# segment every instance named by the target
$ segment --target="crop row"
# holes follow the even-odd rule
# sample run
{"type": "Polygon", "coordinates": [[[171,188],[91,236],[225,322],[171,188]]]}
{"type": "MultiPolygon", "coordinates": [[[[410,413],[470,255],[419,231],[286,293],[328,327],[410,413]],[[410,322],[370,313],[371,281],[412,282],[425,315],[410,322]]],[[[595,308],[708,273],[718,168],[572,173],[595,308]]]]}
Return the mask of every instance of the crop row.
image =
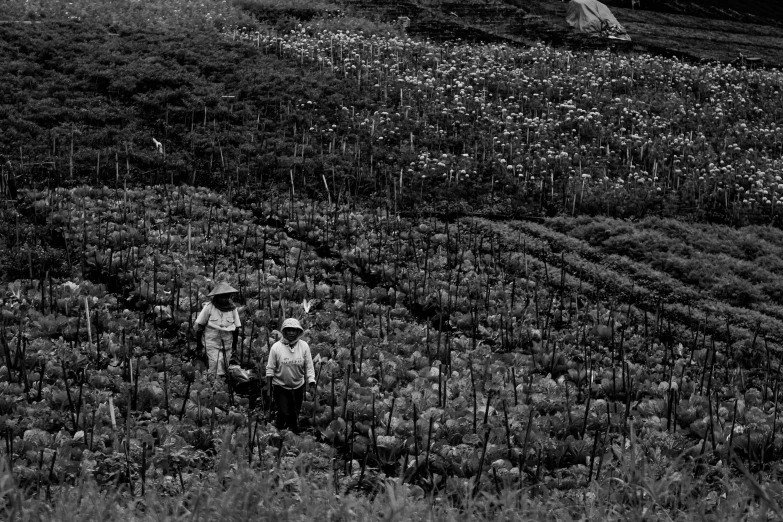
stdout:
{"type": "Polygon", "coordinates": [[[240,289],[245,321],[237,360],[249,369],[262,364],[281,317],[295,314],[305,322],[319,364],[316,400],[305,405],[305,414],[316,434],[347,459],[372,468],[374,477],[400,474],[428,489],[496,487],[489,473],[512,483],[540,482],[567,489],[584,484],[601,473],[620,473],[626,458],[623,439],[641,428],[651,449],[666,439],[668,447],[718,459],[733,451],[759,467],[778,453],[776,359],[769,352],[766,366],[736,370],[737,357],[705,333],[657,315],[653,319],[628,300],[621,283],[607,288],[596,267],[581,261],[582,277],[565,265],[543,240],[509,226],[469,220],[448,224],[435,221],[417,225],[384,212],[272,197],[244,211],[208,191],[184,188],[118,191],[88,188],[28,193],[36,213],[64,235],[77,282],[22,280],[12,284],[4,301],[5,397],[26,396],[21,404],[5,401],[6,433],[18,476],[32,478],[41,456],[65,477],[87,463],[97,476],[140,482],[142,467],[154,462],[157,478],[209,464],[212,437],[219,426],[233,426],[248,455],[263,445],[262,412],[245,413],[246,402],[231,386],[208,381],[187,362],[192,320],[215,280],[223,277],[240,289]],[[728,426],[746,431],[735,441],[728,426]],[[119,448],[130,448],[118,459],[119,448]]]}
{"type": "MultiPolygon", "coordinates": [[[[71,85],[90,118],[47,129],[55,109],[51,98],[35,99],[3,144],[15,177],[49,183],[77,176],[120,186],[124,179],[188,180],[229,186],[233,196],[242,186],[270,181],[336,200],[369,196],[395,200],[399,208],[415,206],[457,207],[466,197],[472,206],[525,214],[533,212],[598,213],[624,216],[651,213],[694,213],[727,222],[772,221],[779,217],[782,133],[776,123],[780,113],[780,73],[688,64],[645,55],[631,57],[534,47],[440,45],[398,36],[368,36],[355,33],[301,29],[281,35],[258,31],[220,44],[221,55],[260,68],[279,68],[262,86],[240,82],[214,54],[199,58],[183,44],[168,42],[159,46],[175,80],[194,85],[194,97],[157,90],[146,99],[143,113],[164,149],[160,155],[146,133],[124,128],[102,139],[93,129],[126,117],[130,109],[107,103],[93,108],[92,93],[71,85]],[[230,94],[178,64],[182,61],[198,63],[206,76],[216,69],[233,86],[230,94]],[[296,83],[300,68],[313,74],[296,83]]],[[[80,47],[71,48],[87,56],[77,69],[104,97],[130,103],[133,85],[163,86],[163,63],[143,70],[130,63],[118,65],[114,73],[94,72],[105,57],[80,47]]],[[[39,44],[7,27],[8,39],[27,49],[39,44]]],[[[5,76],[18,99],[24,99],[25,88],[9,71],[5,76]]],[[[131,53],[139,50],[119,40],[110,46],[111,52],[131,53]]],[[[28,71],[52,82],[41,68],[28,71]]],[[[95,33],[95,48],[101,48],[101,34],[95,33]]]]}
{"type": "Polygon", "coordinates": [[[333,121],[309,100],[303,111],[327,117],[304,131],[303,140],[319,148],[358,133],[380,158],[392,153],[403,173],[400,188],[424,177],[433,187],[490,180],[492,192],[514,186],[523,198],[535,200],[546,194],[565,210],[606,206],[608,195],[617,194],[617,199],[662,204],[670,193],[701,208],[719,208],[724,212],[765,212],[773,217],[779,200],[781,166],[772,153],[783,146],[775,120],[781,94],[781,77],[778,71],[748,71],[727,66],[697,66],[651,56],[623,57],[605,53],[578,53],[541,46],[521,49],[500,45],[440,45],[399,37],[384,37],[302,30],[279,36],[257,33],[244,36],[249,43],[345,78],[355,78],[356,88],[375,95],[376,109],[343,108],[344,114],[333,121]]]}

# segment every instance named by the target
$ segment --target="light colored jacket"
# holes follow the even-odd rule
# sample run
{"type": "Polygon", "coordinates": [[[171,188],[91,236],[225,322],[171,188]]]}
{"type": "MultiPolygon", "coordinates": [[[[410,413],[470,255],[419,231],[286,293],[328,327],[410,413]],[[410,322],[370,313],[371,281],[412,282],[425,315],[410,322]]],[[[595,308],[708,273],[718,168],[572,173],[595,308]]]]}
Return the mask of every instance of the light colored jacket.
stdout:
{"type": "Polygon", "coordinates": [[[231,332],[242,326],[236,306],[233,310],[226,312],[222,312],[210,302],[205,304],[202,310],[196,319],[195,324],[204,327],[208,327],[223,331],[231,332]]]}
{"type": "Polygon", "coordinates": [[[308,343],[300,339],[294,343],[287,345],[280,341],[273,344],[270,351],[266,368],[266,376],[273,378],[273,384],[291,389],[297,389],[303,385],[306,377],[309,383],[315,383],[316,379],[311,353],[308,343]]]}

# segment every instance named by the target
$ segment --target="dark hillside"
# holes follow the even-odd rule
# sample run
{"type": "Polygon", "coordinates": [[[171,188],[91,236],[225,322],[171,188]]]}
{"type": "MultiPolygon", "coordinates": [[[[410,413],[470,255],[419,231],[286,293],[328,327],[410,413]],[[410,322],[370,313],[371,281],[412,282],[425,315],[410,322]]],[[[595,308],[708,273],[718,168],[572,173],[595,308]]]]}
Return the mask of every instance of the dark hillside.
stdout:
{"type": "Polygon", "coordinates": [[[410,18],[409,34],[437,40],[450,39],[493,42],[503,40],[527,45],[539,41],[575,49],[605,48],[609,47],[621,52],[647,52],[689,60],[731,62],[741,53],[747,57],[759,57],[769,66],[781,66],[783,62],[783,4],[776,2],[722,0],[717,2],[666,0],[646,0],[632,10],[629,0],[607,0],[618,20],[625,26],[632,38],[632,44],[594,40],[574,34],[565,22],[566,3],[559,0],[470,0],[462,2],[427,2],[420,0],[344,0],[343,5],[363,16],[390,22],[402,15],[410,18]]]}
{"type": "MultiPolygon", "coordinates": [[[[732,0],[694,0],[690,1],[672,0],[644,0],[638,8],[658,12],[672,13],[711,18],[724,19],[764,25],[783,25],[783,3],[763,0],[748,0],[744,1],[732,0]]],[[[630,7],[630,0],[608,0],[604,3],[613,7],[630,7]]]]}

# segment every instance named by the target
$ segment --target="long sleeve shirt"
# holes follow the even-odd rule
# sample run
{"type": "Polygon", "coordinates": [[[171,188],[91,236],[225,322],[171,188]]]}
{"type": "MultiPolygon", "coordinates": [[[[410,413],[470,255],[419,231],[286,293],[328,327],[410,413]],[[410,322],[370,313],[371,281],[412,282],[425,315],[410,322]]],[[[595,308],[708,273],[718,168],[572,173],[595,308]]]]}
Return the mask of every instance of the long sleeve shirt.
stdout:
{"type": "Polygon", "coordinates": [[[305,341],[299,340],[291,345],[287,345],[280,341],[273,344],[270,351],[266,368],[266,377],[272,377],[273,384],[291,389],[297,389],[303,385],[306,377],[309,383],[315,383],[316,379],[312,358],[309,346],[305,341]]]}
{"type": "Polygon", "coordinates": [[[223,331],[233,331],[242,326],[236,306],[232,311],[222,312],[210,302],[205,305],[195,321],[195,324],[204,327],[208,327],[223,331]]]}

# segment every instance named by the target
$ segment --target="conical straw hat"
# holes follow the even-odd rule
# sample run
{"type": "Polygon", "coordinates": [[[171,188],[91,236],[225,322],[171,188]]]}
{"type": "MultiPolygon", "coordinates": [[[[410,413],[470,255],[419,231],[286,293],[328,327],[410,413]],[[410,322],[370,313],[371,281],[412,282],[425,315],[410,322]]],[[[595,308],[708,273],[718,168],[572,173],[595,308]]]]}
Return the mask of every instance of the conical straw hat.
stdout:
{"type": "Polygon", "coordinates": [[[221,282],[207,295],[211,297],[217,295],[238,293],[238,290],[237,290],[225,282],[221,282]]]}

